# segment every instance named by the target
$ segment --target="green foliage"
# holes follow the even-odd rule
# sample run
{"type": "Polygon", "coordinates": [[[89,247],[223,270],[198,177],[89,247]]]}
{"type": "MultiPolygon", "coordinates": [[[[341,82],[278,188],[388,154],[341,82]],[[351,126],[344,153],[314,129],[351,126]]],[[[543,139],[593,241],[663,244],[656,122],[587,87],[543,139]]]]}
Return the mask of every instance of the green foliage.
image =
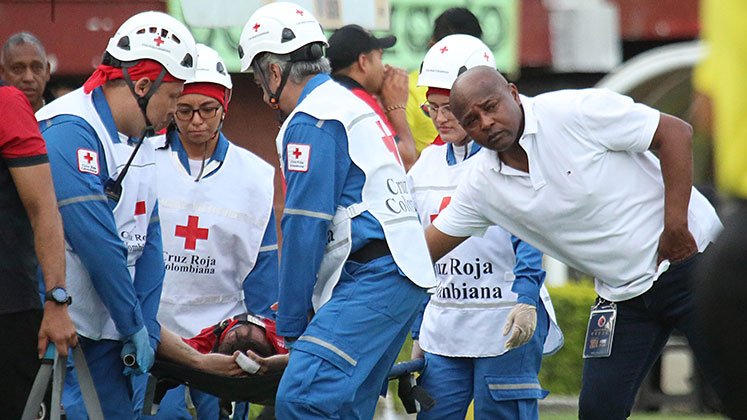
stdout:
{"type": "Polygon", "coordinates": [[[562,287],[548,288],[552,299],[558,322],[564,334],[564,347],[557,353],[543,359],[542,367],[539,375],[542,386],[553,394],[560,395],[576,395],[580,392],[583,361],[582,357],[586,328],[588,322],[590,306],[594,303],[596,296],[591,282],[572,283],[562,287]]]}

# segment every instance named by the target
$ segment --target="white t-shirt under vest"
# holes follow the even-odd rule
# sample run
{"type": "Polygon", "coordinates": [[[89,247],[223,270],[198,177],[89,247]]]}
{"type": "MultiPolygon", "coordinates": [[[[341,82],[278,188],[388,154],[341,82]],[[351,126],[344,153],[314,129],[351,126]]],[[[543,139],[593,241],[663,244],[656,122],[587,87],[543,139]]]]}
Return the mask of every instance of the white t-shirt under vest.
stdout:
{"type": "MultiPolygon", "coordinates": [[[[426,352],[453,357],[488,357],[506,353],[505,342],[508,337],[503,335],[503,328],[507,317],[518,297],[511,289],[515,279],[514,270],[516,258],[511,241],[511,235],[498,225],[488,229],[483,238],[470,238],[434,264],[439,285],[426,307],[420,330],[419,344],[426,352]]],[[[419,159],[408,173],[408,181],[423,226],[427,227],[448,204],[460,180],[472,164],[474,158],[485,151],[481,150],[473,158],[451,165],[447,164],[447,145],[433,145],[424,149],[419,159]]],[[[541,301],[550,316],[550,329],[543,352],[550,354],[558,350],[563,344],[562,334],[556,322],[554,309],[544,284],[540,292],[541,301]]]]}
{"type": "MultiPolygon", "coordinates": [[[[260,158],[246,150],[229,143],[224,162],[217,171],[195,183],[195,176],[188,173],[179,160],[177,153],[169,149],[156,149],[156,163],[158,175],[159,212],[163,239],[164,259],[166,272],[158,315],[158,322],[182,336],[194,336],[206,326],[245,312],[243,282],[255,265],[272,208],[274,187],[274,168],[260,158]]],[[[152,139],[156,145],[163,145],[163,136],[152,139]]]]}
{"type": "Polygon", "coordinates": [[[339,278],[342,267],[350,253],[350,220],[367,210],[381,225],[388,245],[395,263],[412,282],[423,288],[430,288],[437,285],[423,233],[412,198],[407,188],[404,170],[399,163],[397,151],[390,151],[381,136],[391,136],[385,125],[370,107],[344,87],[332,81],[327,81],[315,88],[286,119],[277,137],[278,151],[282,148],[284,134],[288,124],[296,113],[302,112],[321,120],[338,120],[345,129],[348,140],[348,152],[352,162],[365,173],[365,181],[362,191],[362,201],[346,208],[339,208],[329,226],[334,240],[327,244],[312,298],[312,302],[316,311],[331,297],[332,291],[339,278]]]}
{"type": "MultiPolygon", "coordinates": [[[[131,276],[130,281],[134,280],[136,269],[135,264],[143,252],[147,238],[147,230],[156,201],[156,179],[153,148],[144,143],[137,153],[122,183],[122,196],[113,211],[117,231],[127,250],[127,264],[131,276]],[[142,209],[144,204],[145,211],[132,211],[137,209],[142,209]]],[[[94,340],[105,339],[120,340],[124,338],[117,330],[108,310],[102,302],[91,281],[88,271],[79,258],[66,242],[66,283],[69,293],[75,297],[75,303],[69,307],[69,312],[79,334],[94,340]]],[[[109,133],[94,106],[91,94],[85,94],[81,88],[52,102],[37,112],[37,120],[42,121],[61,115],[73,115],[83,118],[95,131],[102,145],[109,176],[115,179],[128,160],[134,147],[128,144],[125,138],[120,138],[118,143],[110,137],[109,133]]]]}

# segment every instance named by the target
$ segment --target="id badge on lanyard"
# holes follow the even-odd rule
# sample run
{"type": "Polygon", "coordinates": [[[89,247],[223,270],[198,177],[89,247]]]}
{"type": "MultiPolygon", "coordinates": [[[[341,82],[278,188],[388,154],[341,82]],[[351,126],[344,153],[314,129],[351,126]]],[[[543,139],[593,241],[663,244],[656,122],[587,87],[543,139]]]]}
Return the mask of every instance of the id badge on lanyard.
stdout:
{"type": "Polygon", "coordinates": [[[614,335],[617,312],[616,304],[598,297],[596,304],[592,306],[588,325],[586,335],[583,358],[600,358],[609,357],[611,353],[614,335]]]}

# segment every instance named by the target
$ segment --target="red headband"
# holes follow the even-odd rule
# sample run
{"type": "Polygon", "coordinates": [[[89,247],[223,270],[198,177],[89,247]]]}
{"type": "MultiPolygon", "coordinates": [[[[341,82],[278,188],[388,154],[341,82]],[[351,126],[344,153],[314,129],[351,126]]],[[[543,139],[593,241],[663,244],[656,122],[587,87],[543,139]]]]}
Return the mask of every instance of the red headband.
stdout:
{"type": "MultiPolygon", "coordinates": [[[[124,79],[123,69],[102,64],[97,67],[97,68],[84,84],[84,92],[89,93],[96,88],[103,85],[108,81],[120,79],[124,79]]],[[[133,82],[145,77],[155,80],[164,68],[161,64],[153,60],[143,59],[133,66],[128,68],[128,74],[133,82]]],[[[182,80],[175,77],[167,72],[161,82],[181,82],[182,80]]]]}
{"type": "Polygon", "coordinates": [[[193,83],[185,84],[184,88],[182,92],[182,96],[188,94],[200,94],[217,100],[223,107],[224,111],[227,111],[228,101],[227,102],[228,95],[228,91],[225,87],[215,83],[203,82],[199,82],[197,83],[193,83]]]}
{"type": "Polygon", "coordinates": [[[450,90],[448,89],[439,88],[433,87],[429,87],[426,93],[426,97],[432,94],[437,94],[446,96],[450,96],[450,90]]]}
{"type": "MultiPolygon", "coordinates": [[[[255,326],[262,328],[265,336],[272,346],[277,354],[285,354],[289,352],[285,347],[283,338],[277,335],[275,323],[271,320],[258,317],[254,317],[250,315],[248,318],[248,323],[255,326]],[[261,325],[250,318],[258,318],[262,325],[261,325]]],[[[246,323],[236,318],[232,318],[219,337],[219,342],[222,342],[231,330],[238,325],[245,325],[246,323]]]]}

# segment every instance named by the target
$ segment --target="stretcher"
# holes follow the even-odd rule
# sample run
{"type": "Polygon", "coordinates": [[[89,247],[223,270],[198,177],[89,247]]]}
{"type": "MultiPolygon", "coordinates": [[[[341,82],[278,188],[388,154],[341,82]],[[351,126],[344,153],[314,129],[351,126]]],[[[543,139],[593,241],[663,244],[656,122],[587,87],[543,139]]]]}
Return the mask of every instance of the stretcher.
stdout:
{"type": "MultiPolygon", "coordinates": [[[[155,415],[162,399],[169,389],[182,385],[214,395],[225,401],[248,402],[263,405],[274,405],[275,397],[283,372],[261,375],[253,375],[238,377],[228,377],[207,373],[188,366],[158,359],[150,370],[143,408],[143,414],[150,415],[155,415]]],[[[408,413],[414,413],[421,409],[428,410],[436,403],[423,389],[415,384],[413,373],[423,369],[423,359],[397,363],[389,373],[388,380],[398,380],[398,395],[402,401],[408,413]]],[[[386,395],[386,383],[381,394],[386,395]]]]}
{"type": "Polygon", "coordinates": [[[207,373],[185,365],[162,360],[156,360],[149,373],[143,408],[143,414],[150,415],[156,415],[161,401],[168,390],[181,385],[186,385],[190,387],[216,396],[223,400],[241,402],[248,402],[263,405],[273,405],[280,380],[282,372],[273,373],[262,375],[253,375],[238,377],[229,377],[207,373]]]}
{"type": "MultiPolygon", "coordinates": [[[[47,348],[24,409],[21,420],[51,419],[56,420],[61,419],[61,398],[66,371],[66,359],[59,355],[54,344],[50,343],[47,348]],[[51,381],[51,402],[46,394],[51,381]]],[[[69,349],[73,357],[73,361],[78,377],[79,385],[86,409],[90,420],[104,420],[103,412],[82,350],[79,345],[69,349]]]]}

